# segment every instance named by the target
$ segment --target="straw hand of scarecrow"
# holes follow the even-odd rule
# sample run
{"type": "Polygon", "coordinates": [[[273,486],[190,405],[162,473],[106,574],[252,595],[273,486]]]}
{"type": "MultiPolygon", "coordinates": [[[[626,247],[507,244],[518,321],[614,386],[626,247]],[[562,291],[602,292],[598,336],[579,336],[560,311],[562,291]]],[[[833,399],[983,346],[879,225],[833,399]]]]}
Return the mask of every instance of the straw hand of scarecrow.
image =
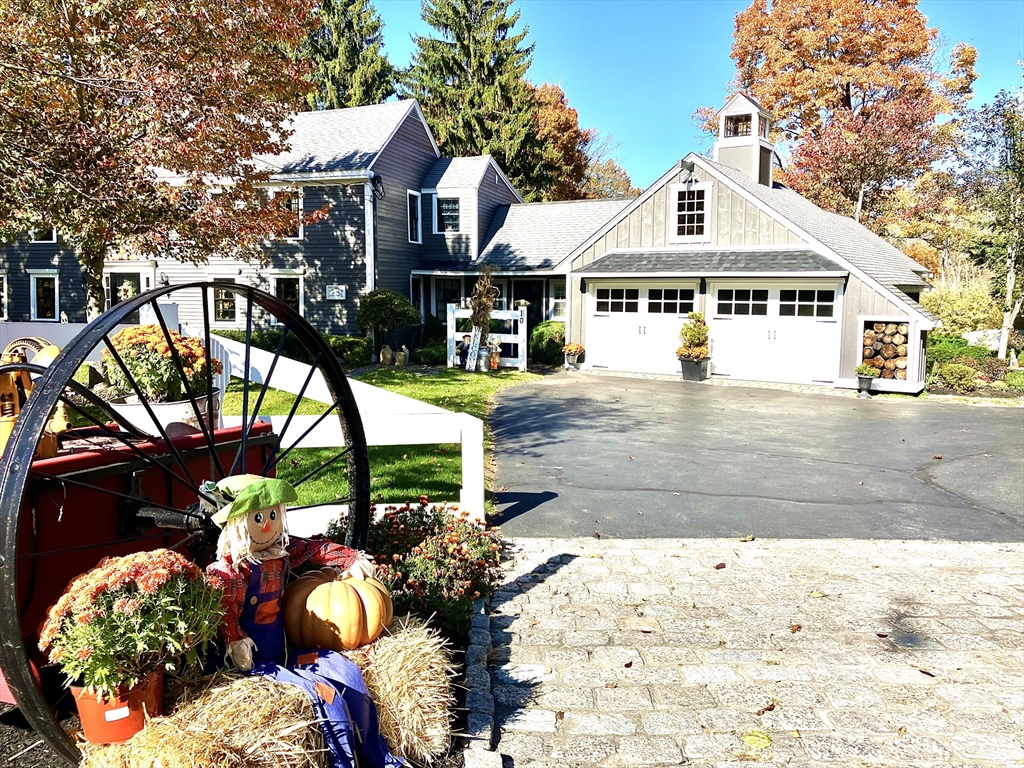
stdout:
{"type": "Polygon", "coordinates": [[[225,662],[229,662],[240,671],[245,672],[251,671],[254,665],[253,660],[253,651],[256,646],[254,641],[248,637],[244,637],[238,641],[228,642],[225,654],[225,662]]]}

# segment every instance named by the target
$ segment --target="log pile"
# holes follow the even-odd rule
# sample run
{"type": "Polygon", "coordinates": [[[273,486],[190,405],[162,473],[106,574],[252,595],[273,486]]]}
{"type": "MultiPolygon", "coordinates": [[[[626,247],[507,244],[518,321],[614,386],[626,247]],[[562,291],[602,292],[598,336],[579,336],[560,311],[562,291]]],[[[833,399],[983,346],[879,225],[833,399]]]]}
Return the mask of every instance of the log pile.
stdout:
{"type": "Polygon", "coordinates": [[[905,380],[907,376],[908,354],[908,337],[909,327],[907,323],[876,323],[865,323],[862,355],[864,363],[880,369],[882,378],[905,380]]]}

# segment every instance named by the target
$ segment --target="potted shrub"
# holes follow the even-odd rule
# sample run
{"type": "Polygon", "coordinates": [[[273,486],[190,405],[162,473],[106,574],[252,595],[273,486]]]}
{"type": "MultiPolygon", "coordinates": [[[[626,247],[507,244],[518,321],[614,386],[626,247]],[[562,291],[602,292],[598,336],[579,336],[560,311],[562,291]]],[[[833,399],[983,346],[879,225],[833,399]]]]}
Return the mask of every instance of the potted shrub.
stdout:
{"type": "Polygon", "coordinates": [[[686,323],[684,323],[679,336],[682,344],[676,351],[676,356],[680,360],[684,381],[700,381],[709,378],[710,355],[708,343],[709,331],[702,312],[690,312],[686,323]]]}
{"type": "Polygon", "coordinates": [[[50,610],[40,632],[39,646],[52,663],[61,665],[76,702],[86,739],[93,743],[123,743],[144,726],[146,717],[161,714],[164,670],[180,670],[185,665],[198,663],[200,654],[215,637],[223,614],[221,607],[222,588],[208,579],[201,569],[175,551],[163,549],[104,559],[93,569],[75,578],[50,610]]]}
{"type": "Polygon", "coordinates": [[[858,380],[858,397],[865,398],[870,398],[871,381],[880,375],[881,371],[877,368],[868,364],[860,364],[856,369],[858,380]]]}
{"type": "Polygon", "coordinates": [[[208,420],[207,396],[214,397],[214,424],[209,426],[215,428],[219,411],[219,392],[207,393],[208,364],[218,375],[223,370],[220,360],[209,358],[201,338],[183,336],[173,329],[168,332],[182,369],[176,365],[171,348],[160,326],[154,324],[126,328],[114,336],[111,342],[138,388],[133,387],[125,371],[108,350],[104,350],[102,358],[104,373],[112,392],[125,399],[123,403],[113,403],[112,407],[123,415],[125,419],[144,431],[155,435],[160,433],[140,399],[141,394],[164,428],[173,423],[184,423],[198,430],[195,410],[187,399],[187,390],[191,390],[204,421],[208,420]]]}
{"type": "Polygon", "coordinates": [[[584,354],[585,350],[582,344],[575,343],[568,343],[561,348],[565,358],[565,368],[568,369],[576,367],[579,357],[584,354]]]}

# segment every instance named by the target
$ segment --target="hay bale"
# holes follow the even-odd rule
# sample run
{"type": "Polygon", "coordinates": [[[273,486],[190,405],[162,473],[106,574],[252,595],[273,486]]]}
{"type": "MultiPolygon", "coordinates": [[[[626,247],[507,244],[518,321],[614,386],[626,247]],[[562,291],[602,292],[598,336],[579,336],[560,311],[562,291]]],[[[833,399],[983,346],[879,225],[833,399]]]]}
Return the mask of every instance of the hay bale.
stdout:
{"type": "Polygon", "coordinates": [[[377,707],[381,733],[393,753],[427,766],[448,751],[451,739],[451,709],[455,702],[450,682],[456,673],[446,641],[436,631],[410,617],[393,620],[388,633],[364,648],[345,653],[346,657],[360,667],[368,690],[377,707]]]}
{"type": "Polygon", "coordinates": [[[326,760],[322,735],[306,693],[297,687],[272,681],[266,678],[219,673],[192,683],[179,685],[176,693],[178,704],[167,716],[152,719],[144,729],[123,745],[83,746],[82,768],[259,768],[325,768],[326,760]]]}

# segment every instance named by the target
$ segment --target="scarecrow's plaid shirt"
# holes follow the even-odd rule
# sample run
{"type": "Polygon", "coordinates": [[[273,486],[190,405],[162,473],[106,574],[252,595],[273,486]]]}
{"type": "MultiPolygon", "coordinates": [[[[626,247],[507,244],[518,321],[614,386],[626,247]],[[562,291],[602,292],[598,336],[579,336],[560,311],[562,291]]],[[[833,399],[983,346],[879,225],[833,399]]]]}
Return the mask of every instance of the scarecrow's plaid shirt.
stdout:
{"type": "MultiPolygon", "coordinates": [[[[356,551],[323,539],[306,539],[292,538],[288,548],[288,557],[261,562],[260,593],[281,592],[288,560],[288,569],[297,568],[307,563],[348,569],[360,555],[356,551]]],[[[225,613],[220,629],[221,638],[228,643],[238,641],[246,636],[239,626],[239,620],[246,600],[251,570],[251,566],[246,560],[239,564],[237,572],[232,565],[230,555],[207,566],[207,574],[223,583],[224,593],[221,603],[225,613]]]]}

